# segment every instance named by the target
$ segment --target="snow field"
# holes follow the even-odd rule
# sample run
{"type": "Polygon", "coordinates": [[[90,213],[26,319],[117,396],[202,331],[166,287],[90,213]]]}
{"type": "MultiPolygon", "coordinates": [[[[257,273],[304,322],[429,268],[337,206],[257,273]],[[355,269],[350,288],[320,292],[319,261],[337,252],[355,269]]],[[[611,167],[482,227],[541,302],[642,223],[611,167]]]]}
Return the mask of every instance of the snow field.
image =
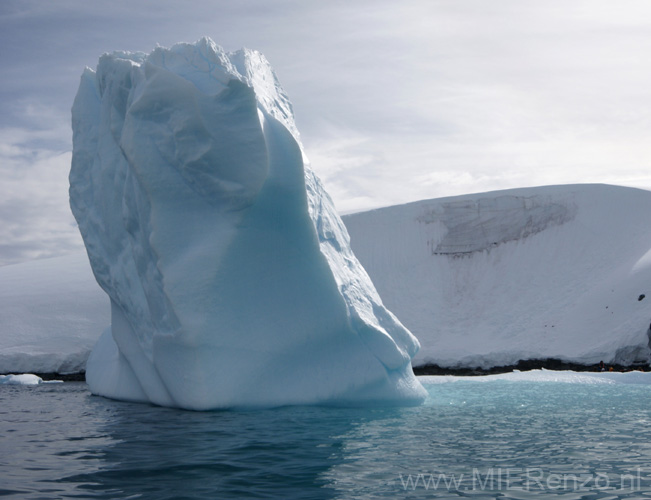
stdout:
{"type": "Polygon", "coordinates": [[[368,272],[386,304],[421,341],[421,349],[413,361],[415,366],[433,363],[448,367],[488,367],[514,364],[521,359],[555,358],[587,364],[600,362],[626,364],[649,361],[648,334],[651,321],[651,233],[648,222],[651,211],[651,191],[603,185],[571,185],[521,189],[431,200],[344,216],[351,238],[351,247],[368,272]]]}

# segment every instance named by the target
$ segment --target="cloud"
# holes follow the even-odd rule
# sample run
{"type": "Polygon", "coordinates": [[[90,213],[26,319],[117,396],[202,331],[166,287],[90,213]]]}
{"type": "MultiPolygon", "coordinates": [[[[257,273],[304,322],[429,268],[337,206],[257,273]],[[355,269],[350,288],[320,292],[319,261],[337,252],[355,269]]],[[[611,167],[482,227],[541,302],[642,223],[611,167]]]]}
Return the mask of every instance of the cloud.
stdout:
{"type": "Polygon", "coordinates": [[[651,34],[647,25],[651,4],[645,0],[548,0],[541,2],[526,0],[435,0],[324,2],[246,0],[241,2],[189,0],[180,9],[177,1],[88,3],[82,0],[52,2],[8,0],[0,8],[0,63],[4,69],[0,85],[0,220],[0,262],[61,251],[74,244],[66,192],[70,148],[69,110],[84,66],[94,67],[101,52],[116,50],[151,50],[157,43],[168,45],[209,35],[229,50],[245,46],[260,50],[269,58],[292,101],[307,154],[341,211],[346,212],[428,198],[512,187],[581,182],[604,182],[651,187],[651,115],[647,110],[651,97],[651,34]]]}
{"type": "MultiPolygon", "coordinates": [[[[650,116],[644,104],[651,98],[650,52],[641,48],[651,48],[651,35],[644,27],[644,20],[651,12],[649,3],[629,1],[619,7],[607,2],[467,2],[432,2],[417,11],[422,22],[411,21],[412,34],[405,30],[395,36],[406,39],[403,49],[414,43],[401,59],[390,50],[384,59],[366,57],[375,64],[365,66],[365,98],[349,104],[351,120],[334,100],[328,104],[327,126],[320,127],[305,142],[315,169],[323,174],[339,208],[345,211],[426,198],[513,187],[565,183],[602,182],[651,186],[650,116]],[[363,186],[363,198],[351,195],[363,186]],[[347,137],[364,137],[351,144],[347,137]],[[337,162],[349,167],[336,168],[337,162]]],[[[392,13],[402,26],[409,25],[409,14],[392,13]]],[[[360,37],[369,35],[362,28],[360,37]]],[[[336,95],[348,95],[337,89],[336,95]]]]}
{"type": "Polygon", "coordinates": [[[69,149],[70,131],[68,123],[60,123],[59,116],[49,107],[31,103],[24,105],[23,114],[25,121],[31,124],[31,128],[15,127],[0,128],[0,170],[2,177],[0,184],[0,251],[0,266],[29,259],[49,257],[64,254],[81,247],[81,239],[68,207],[67,176],[70,166],[71,153],[69,149]]]}

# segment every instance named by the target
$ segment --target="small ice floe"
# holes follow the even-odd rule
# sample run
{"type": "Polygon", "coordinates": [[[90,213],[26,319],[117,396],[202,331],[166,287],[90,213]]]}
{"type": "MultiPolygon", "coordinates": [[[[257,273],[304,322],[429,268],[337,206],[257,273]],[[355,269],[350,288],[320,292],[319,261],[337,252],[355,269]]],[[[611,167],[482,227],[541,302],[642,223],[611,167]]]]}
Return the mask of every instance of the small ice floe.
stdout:
{"type": "Polygon", "coordinates": [[[10,374],[8,375],[0,375],[0,385],[38,385],[44,383],[61,383],[62,381],[55,380],[53,381],[45,381],[41,378],[36,375],[32,374],[10,374]]]}

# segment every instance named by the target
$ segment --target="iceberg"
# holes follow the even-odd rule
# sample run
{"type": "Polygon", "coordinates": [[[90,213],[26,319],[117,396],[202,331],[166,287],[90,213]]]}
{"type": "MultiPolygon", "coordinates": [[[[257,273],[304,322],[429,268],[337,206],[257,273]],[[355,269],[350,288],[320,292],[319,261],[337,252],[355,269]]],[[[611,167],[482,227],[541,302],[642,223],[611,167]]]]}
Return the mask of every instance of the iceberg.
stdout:
{"type": "Polygon", "coordinates": [[[169,48],[158,47],[149,54],[122,52],[102,55],[96,70],[85,69],[72,110],[73,154],[70,176],[70,204],[80,229],[95,279],[110,298],[111,321],[88,357],[86,378],[91,392],[107,397],[196,410],[306,404],[419,404],[427,394],[413,374],[410,362],[420,346],[417,340],[383,304],[370,279],[350,248],[348,234],[321,182],[311,170],[300,141],[289,100],[265,57],[247,48],[230,54],[206,37],[193,44],[182,43],[169,48]]]}

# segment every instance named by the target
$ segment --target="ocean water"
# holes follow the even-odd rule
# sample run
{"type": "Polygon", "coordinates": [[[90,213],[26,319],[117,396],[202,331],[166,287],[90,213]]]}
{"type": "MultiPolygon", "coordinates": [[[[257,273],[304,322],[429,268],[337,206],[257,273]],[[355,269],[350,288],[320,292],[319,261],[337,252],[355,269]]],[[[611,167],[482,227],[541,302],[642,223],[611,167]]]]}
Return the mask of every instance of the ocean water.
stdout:
{"type": "Polygon", "coordinates": [[[474,379],[426,383],[430,396],[421,407],[360,409],[317,407],[290,407],[256,411],[193,412],[112,401],[90,395],[84,383],[46,384],[35,386],[0,386],[0,497],[26,499],[83,498],[127,499],[215,499],[230,498],[317,499],[340,498],[498,498],[513,499],[552,498],[564,500],[651,497],[651,386],[643,384],[577,383],[474,379]]]}

